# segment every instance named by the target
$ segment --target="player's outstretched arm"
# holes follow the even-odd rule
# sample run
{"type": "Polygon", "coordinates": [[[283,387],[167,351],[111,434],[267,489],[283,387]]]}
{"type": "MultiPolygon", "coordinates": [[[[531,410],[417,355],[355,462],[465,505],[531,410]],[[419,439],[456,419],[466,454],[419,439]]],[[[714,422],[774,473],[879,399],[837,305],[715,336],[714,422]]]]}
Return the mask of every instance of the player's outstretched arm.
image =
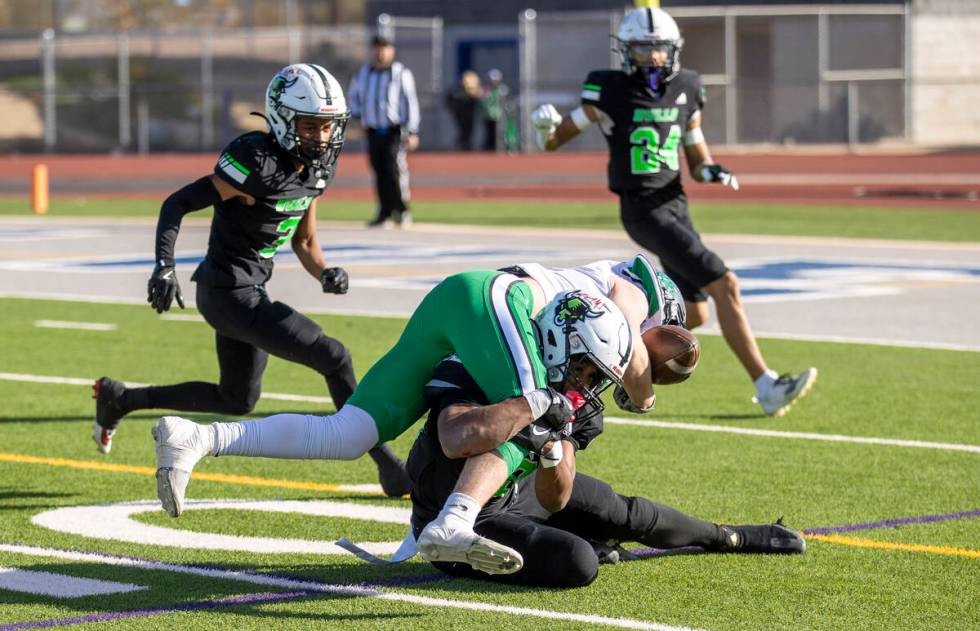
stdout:
{"type": "Polygon", "coordinates": [[[534,434],[540,436],[549,435],[553,431],[560,431],[567,427],[575,412],[575,407],[567,397],[549,387],[533,391],[523,396],[513,397],[492,405],[481,406],[471,403],[450,405],[439,414],[438,423],[440,443],[446,456],[450,458],[463,458],[487,452],[503,444],[533,423],[534,434]]]}
{"type": "Polygon", "coordinates": [[[620,400],[620,396],[615,397],[615,401],[622,409],[635,413],[643,413],[652,409],[655,403],[655,394],[652,387],[651,363],[646,347],[641,340],[640,328],[648,313],[649,305],[645,294],[632,283],[613,276],[610,298],[622,311],[630,327],[633,341],[633,352],[623,378],[623,386],[631,404],[620,400]]]}
{"type": "Polygon", "coordinates": [[[698,182],[709,183],[718,182],[725,186],[729,186],[735,190],[740,189],[737,179],[733,173],[721,165],[714,162],[703,134],[701,127],[701,116],[699,111],[691,120],[686,131],[684,139],[684,150],[691,177],[698,182]]]}
{"type": "Polygon", "coordinates": [[[327,267],[317,235],[316,212],[317,199],[314,199],[297,228],[291,240],[291,246],[306,271],[320,282],[322,289],[324,293],[345,294],[349,286],[349,278],[345,269],[338,267],[327,267]]]}
{"type": "Polygon", "coordinates": [[[534,420],[530,407],[524,397],[514,397],[493,405],[483,406],[476,404],[455,404],[443,409],[438,418],[438,430],[441,447],[446,456],[453,459],[469,457],[491,451],[511,438],[534,420]]]}
{"type": "Polygon", "coordinates": [[[224,182],[219,180],[213,176],[203,177],[183,187],[169,196],[162,204],[157,226],[155,244],[155,267],[148,282],[148,303],[159,313],[169,310],[175,298],[180,307],[185,308],[175,272],[175,244],[183,216],[191,212],[211,206],[230,197],[224,197],[215,180],[226,186],[224,182]]]}
{"type": "Polygon", "coordinates": [[[532,123],[536,131],[536,140],[539,148],[546,151],[554,151],[574,138],[594,122],[598,122],[599,116],[594,107],[587,105],[581,105],[563,118],[553,105],[545,104],[535,109],[531,114],[532,123]]]}

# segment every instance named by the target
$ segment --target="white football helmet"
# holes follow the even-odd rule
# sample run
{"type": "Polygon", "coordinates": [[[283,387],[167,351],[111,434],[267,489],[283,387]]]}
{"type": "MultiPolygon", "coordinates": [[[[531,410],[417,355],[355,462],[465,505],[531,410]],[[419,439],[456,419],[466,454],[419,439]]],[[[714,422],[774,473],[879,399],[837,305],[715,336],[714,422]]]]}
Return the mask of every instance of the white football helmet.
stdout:
{"type": "Polygon", "coordinates": [[[626,13],[615,37],[621,57],[623,71],[631,75],[638,69],[630,50],[636,47],[666,47],[668,52],[667,64],[663,67],[664,73],[663,81],[670,81],[680,70],[680,54],[684,41],[675,20],[666,12],[659,8],[646,7],[633,9],[626,13]]]}
{"type": "Polygon", "coordinates": [[[336,161],[343,146],[345,129],[350,116],[350,112],[343,90],[335,78],[321,66],[313,64],[293,64],[283,68],[273,77],[266,91],[265,117],[279,145],[285,150],[312,168],[330,168],[336,161]],[[329,140],[321,142],[299,138],[296,131],[296,119],[299,115],[334,121],[329,140]]]}
{"type": "Polygon", "coordinates": [[[576,383],[567,384],[580,393],[596,412],[601,411],[603,406],[598,396],[611,384],[622,385],[623,376],[632,356],[632,336],[628,323],[619,308],[610,301],[579,290],[562,293],[551,301],[535,318],[540,340],[540,345],[549,383],[560,384],[570,377],[568,367],[572,359],[580,356],[589,360],[598,370],[599,378],[590,384],[576,383]]]}

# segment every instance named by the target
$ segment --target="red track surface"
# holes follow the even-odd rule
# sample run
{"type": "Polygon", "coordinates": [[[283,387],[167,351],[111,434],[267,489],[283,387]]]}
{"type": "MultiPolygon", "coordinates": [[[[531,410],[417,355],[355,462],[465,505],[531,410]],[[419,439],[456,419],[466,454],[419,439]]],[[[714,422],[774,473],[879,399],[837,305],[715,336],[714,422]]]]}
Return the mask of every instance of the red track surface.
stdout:
{"type": "MultiPolygon", "coordinates": [[[[743,187],[737,193],[726,188],[690,182],[687,188],[693,201],[776,202],[832,204],[851,203],[948,207],[980,209],[980,153],[939,153],[877,154],[716,154],[716,159],[736,172],[743,187]]],[[[477,198],[591,200],[613,198],[605,187],[605,153],[561,153],[513,156],[473,153],[465,154],[421,153],[410,156],[414,199],[470,199],[477,198]]],[[[54,196],[120,197],[160,199],[181,184],[211,172],[216,157],[212,154],[162,154],[145,157],[92,155],[0,156],[0,185],[7,196],[20,195],[29,190],[32,166],[40,162],[47,163],[54,196]]],[[[345,153],[330,197],[345,199],[374,199],[366,156],[345,153]]]]}

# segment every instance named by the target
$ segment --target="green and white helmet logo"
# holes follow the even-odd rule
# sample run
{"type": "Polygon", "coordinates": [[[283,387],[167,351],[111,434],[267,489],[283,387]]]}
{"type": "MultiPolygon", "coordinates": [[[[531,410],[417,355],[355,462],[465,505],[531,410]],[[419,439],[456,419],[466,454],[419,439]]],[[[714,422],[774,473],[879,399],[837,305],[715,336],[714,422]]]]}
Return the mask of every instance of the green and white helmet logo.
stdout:
{"type": "Polygon", "coordinates": [[[589,318],[599,318],[603,313],[594,309],[592,304],[601,305],[601,301],[581,292],[574,291],[568,293],[557,302],[554,311],[554,320],[555,324],[564,328],[578,322],[582,322],[589,318]]]}

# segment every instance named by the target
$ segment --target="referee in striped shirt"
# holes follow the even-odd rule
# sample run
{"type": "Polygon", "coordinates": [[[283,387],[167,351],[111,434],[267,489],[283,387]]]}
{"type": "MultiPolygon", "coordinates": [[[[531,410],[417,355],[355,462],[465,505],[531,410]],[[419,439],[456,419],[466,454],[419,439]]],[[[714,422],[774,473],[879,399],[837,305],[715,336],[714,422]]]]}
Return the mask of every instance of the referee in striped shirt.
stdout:
{"type": "Polygon", "coordinates": [[[366,132],[371,166],[375,173],[375,182],[379,202],[377,216],[367,225],[376,227],[385,226],[391,219],[400,227],[410,226],[411,220],[407,203],[410,198],[406,151],[415,151],[419,143],[418,133],[420,118],[414,76],[403,64],[395,60],[395,50],[392,40],[377,34],[373,39],[373,63],[363,65],[352,79],[347,94],[352,116],[358,118],[366,132]]]}

